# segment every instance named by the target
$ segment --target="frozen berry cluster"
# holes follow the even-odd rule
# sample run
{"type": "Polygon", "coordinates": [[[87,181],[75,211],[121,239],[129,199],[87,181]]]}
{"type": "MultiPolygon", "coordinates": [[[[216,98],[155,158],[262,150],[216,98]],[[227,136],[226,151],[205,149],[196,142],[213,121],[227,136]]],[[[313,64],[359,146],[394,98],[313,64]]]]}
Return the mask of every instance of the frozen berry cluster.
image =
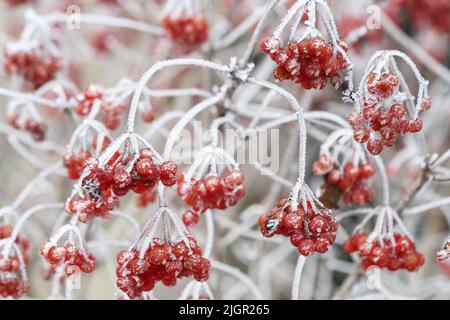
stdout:
{"type": "Polygon", "coordinates": [[[175,42],[182,46],[185,50],[190,50],[194,49],[208,40],[208,30],[209,29],[208,22],[203,15],[182,15],[175,17],[168,15],[164,15],[161,20],[161,24],[167,32],[168,36],[175,42]]]}
{"type": "Polygon", "coordinates": [[[223,172],[220,176],[211,175],[201,180],[190,179],[191,181],[185,181],[184,175],[180,174],[178,178],[178,192],[187,205],[192,208],[183,215],[183,221],[189,225],[194,225],[200,213],[204,213],[208,209],[219,209],[223,210],[229,207],[236,205],[241,198],[245,195],[246,190],[244,184],[244,175],[239,171],[223,172]],[[194,216],[192,220],[184,215],[194,216]]]}
{"type": "Polygon", "coordinates": [[[369,242],[367,241],[368,237],[368,233],[358,233],[353,235],[343,243],[343,250],[348,253],[356,252],[362,257],[361,266],[365,270],[372,266],[376,266],[380,268],[385,268],[392,272],[400,269],[404,269],[410,272],[416,271],[423,265],[425,260],[423,255],[421,253],[417,252],[414,243],[408,237],[399,233],[395,232],[393,239],[384,239],[382,243],[376,240],[369,242]]]}
{"type": "Polygon", "coordinates": [[[30,287],[28,282],[22,279],[21,279],[14,275],[14,276],[10,277],[0,278],[0,296],[4,298],[11,297],[15,299],[18,299],[28,292],[30,287]]]}
{"type": "MultiPolygon", "coordinates": [[[[280,41],[272,37],[267,37],[263,38],[260,44],[260,49],[265,53],[269,55],[274,62],[278,65],[273,73],[275,80],[291,80],[302,85],[306,89],[323,89],[329,80],[332,85],[336,86],[340,84],[342,80],[340,73],[348,67],[348,63],[344,57],[340,52],[334,52],[332,45],[327,42],[322,38],[317,36],[312,38],[306,39],[299,42],[297,41],[290,42],[286,48],[281,47],[280,41]]],[[[339,44],[343,50],[347,51],[347,47],[345,43],[341,42],[339,44]]]]}
{"type": "MultiPolygon", "coordinates": [[[[68,177],[73,180],[79,179],[87,164],[88,164],[88,160],[92,157],[92,153],[88,150],[82,150],[78,152],[69,152],[64,155],[63,160],[63,166],[67,169],[68,177]]],[[[102,151],[109,145],[110,141],[108,138],[104,137],[102,145],[102,151]]],[[[94,137],[92,141],[92,150],[97,150],[97,137],[94,137]]]]}
{"type": "Polygon", "coordinates": [[[272,211],[261,216],[258,222],[260,230],[265,237],[271,237],[277,233],[290,238],[292,245],[296,247],[301,255],[306,256],[311,256],[314,252],[323,253],[328,251],[331,245],[335,242],[338,225],[337,221],[333,218],[327,210],[323,209],[319,209],[319,215],[314,212],[310,204],[308,204],[308,209],[305,213],[300,203],[296,210],[292,210],[290,205],[288,199],[282,199],[272,211]]]}
{"type": "Polygon", "coordinates": [[[69,179],[75,180],[79,179],[86,165],[87,161],[87,160],[91,158],[91,153],[88,151],[82,151],[78,153],[67,153],[63,158],[63,164],[64,166],[67,170],[69,179]]]}
{"type": "MultiPolygon", "coordinates": [[[[393,96],[399,85],[399,80],[397,76],[390,72],[385,72],[378,76],[373,73],[368,76],[367,83],[367,89],[371,96],[365,99],[362,108],[361,112],[352,112],[348,117],[348,121],[354,131],[354,140],[358,142],[366,145],[368,151],[374,155],[378,155],[386,148],[392,147],[395,143],[396,136],[408,133],[416,133],[422,130],[422,122],[420,118],[411,119],[407,120],[407,110],[405,104],[399,101],[395,101],[393,96]]],[[[422,101],[420,111],[427,111],[431,106],[431,101],[427,98],[422,101]]]]}
{"type": "Polygon", "coordinates": [[[362,205],[371,202],[374,198],[375,194],[374,189],[369,186],[367,182],[376,172],[374,165],[368,162],[357,165],[353,165],[352,163],[347,161],[343,166],[342,171],[337,168],[326,174],[326,182],[332,185],[336,185],[339,189],[342,195],[342,200],[347,204],[362,205]]]}
{"type": "Polygon", "coordinates": [[[18,74],[35,88],[39,87],[45,83],[55,78],[56,73],[60,70],[61,66],[60,58],[50,55],[44,50],[39,50],[35,49],[29,50],[12,50],[7,46],[4,50],[4,57],[3,61],[4,69],[7,74],[18,74]]]}
{"type": "Polygon", "coordinates": [[[84,273],[92,273],[95,269],[95,258],[92,254],[88,253],[83,253],[79,248],[68,242],[63,246],[59,246],[49,241],[46,241],[41,244],[40,249],[40,253],[46,260],[49,264],[55,267],[60,264],[64,262],[64,270],[66,275],[70,276],[79,270],[84,273]]]}
{"type": "Polygon", "coordinates": [[[95,101],[100,101],[100,108],[103,113],[102,117],[102,121],[107,128],[111,130],[117,129],[120,125],[120,117],[126,109],[126,105],[122,103],[117,103],[109,101],[105,99],[103,90],[97,85],[92,84],[81,93],[76,96],[76,105],[74,109],[76,114],[83,117],[87,115],[91,112],[94,105],[95,101]]]}
{"type": "Polygon", "coordinates": [[[171,186],[176,183],[177,165],[171,161],[167,161],[160,164],[155,163],[153,153],[147,149],[141,149],[139,158],[134,164],[131,170],[127,169],[127,165],[131,159],[123,159],[116,164],[113,157],[102,169],[98,164],[95,158],[88,159],[86,166],[90,171],[87,177],[82,180],[82,187],[85,193],[84,197],[75,197],[66,201],[66,212],[73,214],[79,214],[79,220],[85,223],[90,216],[96,216],[107,218],[110,211],[119,206],[119,198],[127,194],[131,190],[138,194],[141,194],[154,188],[160,180],[166,186],[171,186]]]}
{"type": "MultiPolygon", "coordinates": [[[[11,297],[15,299],[19,298],[29,290],[29,283],[20,277],[20,261],[18,256],[14,254],[6,257],[0,255],[0,296],[4,298],[11,297]]],[[[24,263],[28,265],[29,259],[29,241],[19,236],[15,239],[15,243],[20,250],[24,263]]],[[[8,225],[0,226],[0,240],[6,239],[10,237],[14,228],[8,225]]]]}
{"type": "Polygon", "coordinates": [[[7,117],[8,123],[14,128],[18,130],[24,130],[28,132],[35,141],[43,141],[45,138],[47,129],[47,125],[45,123],[37,121],[31,118],[25,118],[13,112],[8,112],[7,117]]]}
{"type": "Polygon", "coordinates": [[[166,286],[175,286],[178,279],[193,276],[196,281],[205,281],[209,278],[210,261],[202,256],[202,251],[194,237],[189,234],[189,248],[183,240],[174,244],[154,238],[151,245],[146,251],[143,257],[139,257],[139,250],[124,250],[119,253],[117,257],[117,261],[118,265],[117,270],[117,286],[131,298],[136,299],[142,298],[142,293],[152,290],[157,282],[161,282],[166,286]]]}
{"type": "Polygon", "coordinates": [[[101,168],[98,164],[96,158],[90,158],[85,162],[86,169],[90,171],[87,177],[84,178],[82,182],[82,188],[84,192],[83,196],[77,195],[67,200],[65,204],[65,210],[70,214],[77,214],[80,222],[85,222],[92,216],[104,218],[108,218],[110,211],[119,206],[119,198],[113,191],[114,186],[113,169],[110,165],[106,165],[105,168],[101,168]]]}

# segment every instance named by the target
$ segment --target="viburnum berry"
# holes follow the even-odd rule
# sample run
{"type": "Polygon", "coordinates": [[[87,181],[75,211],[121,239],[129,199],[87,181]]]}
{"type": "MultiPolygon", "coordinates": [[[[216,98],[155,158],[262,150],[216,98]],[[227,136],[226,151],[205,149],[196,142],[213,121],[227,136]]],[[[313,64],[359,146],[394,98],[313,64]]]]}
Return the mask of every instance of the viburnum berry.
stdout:
{"type": "Polygon", "coordinates": [[[194,237],[190,235],[188,235],[189,247],[181,240],[175,243],[163,241],[157,238],[153,239],[150,245],[142,256],[137,249],[127,250],[123,250],[118,254],[117,259],[118,266],[116,272],[118,277],[117,282],[117,286],[121,290],[131,299],[142,299],[144,292],[151,291],[158,282],[160,282],[167,286],[175,286],[178,279],[193,276],[196,281],[205,281],[209,278],[210,261],[202,256],[202,251],[194,237]]]}
{"type": "Polygon", "coordinates": [[[113,130],[117,129],[120,125],[120,118],[122,114],[126,109],[126,105],[123,103],[118,103],[110,99],[105,96],[104,89],[97,85],[91,84],[81,93],[76,96],[76,104],[74,110],[77,115],[82,117],[86,116],[91,113],[94,103],[99,103],[100,110],[103,112],[102,122],[108,129],[113,130]]]}
{"type": "MultiPolygon", "coordinates": [[[[427,111],[431,106],[431,101],[428,96],[427,89],[428,83],[420,74],[415,73],[420,86],[417,97],[413,97],[404,81],[404,77],[397,71],[390,71],[391,66],[384,62],[390,58],[394,59],[398,53],[394,51],[382,51],[374,55],[368,71],[361,83],[358,98],[355,103],[355,111],[349,114],[347,120],[354,132],[353,136],[355,141],[366,145],[367,151],[373,155],[380,155],[385,148],[389,148],[395,145],[396,136],[408,133],[418,133],[423,129],[422,121],[419,117],[419,113],[427,111]],[[411,104],[416,98],[415,113],[409,118],[407,105],[411,104]],[[382,70],[378,70],[378,66],[383,66],[382,70]]],[[[416,70],[414,63],[404,54],[400,53],[397,55],[403,59],[412,70],[416,70]]]]}
{"type": "Polygon", "coordinates": [[[15,112],[7,112],[7,119],[9,124],[16,129],[20,130],[24,130],[30,133],[32,138],[36,141],[43,141],[45,138],[47,129],[47,125],[44,123],[28,117],[24,117],[14,113],[15,112]]]}
{"type": "Polygon", "coordinates": [[[362,257],[361,266],[366,270],[372,266],[376,266],[380,268],[385,268],[392,272],[400,269],[404,269],[410,272],[416,271],[423,265],[425,260],[423,255],[416,251],[414,243],[406,236],[399,233],[395,232],[392,240],[385,238],[381,243],[377,240],[368,243],[368,233],[358,233],[353,235],[344,242],[343,246],[343,250],[348,253],[358,252],[358,254],[362,257]]]}
{"type": "Polygon", "coordinates": [[[290,238],[291,243],[296,247],[301,255],[305,256],[309,256],[316,252],[322,253],[326,252],[336,239],[336,233],[338,226],[337,222],[326,209],[319,209],[318,215],[314,211],[309,203],[307,212],[305,212],[300,204],[295,211],[291,209],[288,199],[284,199],[279,201],[276,207],[271,211],[261,216],[258,222],[261,233],[266,237],[272,237],[277,233],[290,238]]]}
{"type": "Polygon", "coordinates": [[[367,144],[367,149],[370,153],[374,155],[378,155],[382,152],[383,148],[383,141],[379,139],[370,139],[367,144]]]}
{"type": "Polygon", "coordinates": [[[196,225],[199,221],[199,213],[192,210],[186,210],[182,215],[182,220],[184,224],[188,227],[191,227],[196,225]]]}
{"type": "Polygon", "coordinates": [[[70,214],[77,214],[80,221],[85,222],[92,216],[96,216],[108,219],[110,211],[119,206],[119,197],[113,192],[114,181],[112,167],[100,168],[94,159],[90,157],[88,165],[90,169],[89,175],[83,179],[82,186],[84,193],[83,197],[78,195],[67,200],[65,206],[65,210],[70,214]]]}
{"type": "Polygon", "coordinates": [[[166,161],[161,164],[159,170],[160,168],[160,174],[161,182],[166,186],[170,186],[174,185],[177,181],[177,166],[174,162],[170,161],[166,161]]]}
{"type": "Polygon", "coordinates": [[[330,156],[327,154],[320,154],[318,159],[314,162],[313,167],[313,174],[316,175],[323,175],[330,172],[334,167],[334,163],[330,156]]]}
{"type": "MultiPolygon", "coordinates": [[[[17,246],[16,250],[20,250],[21,259],[19,258],[18,253],[16,252],[5,255],[0,254],[0,297],[6,298],[10,297],[17,299],[29,291],[29,284],[24,275],[21,274],[21,260],[26,266],[29,262],[29,249],[30,245],[28,240],[18,235],[13,243],[17,246]]],[[[0,225],[0,240],[7,239],[12,235],[13,227],[8,225],[0,225]]]]}
{"type": "Polygon", "coordinates": [[[34,88],[38,88],[45,83],[55,78],[56,74],[61,68],[62,65],[60,57],[54,56],[43,47],[39,47],[27,49],[21,48],[21,45],[16,48],[15,44],[8,44],[5,48],[3,53],[4,57],[3,62],[4,69],[7,74],[15,74],[19,75],[27,82],[31,84],[34,88]]]}
{"type": "Polygon", "coordinates": [[[168,14],[164,15],[160,20],[162,25],[171,39],[182,47],[184,51],[190,52],[200,45],[206,42],[208,38],[208,28],[209,30],[208,22],[202,14],[198,13],[193,15],[186,12],[184,12],[175,16],[168,14]]]}
{"type": "Polygon", "coordinates": [[[398,77],[394,74],[390,72],[385,72],[380,75],[374,74],[376,73],[372,73],[368,76],[367,83],[367,87],[369,92],[374,95],[378,98],[384,99],[393,95],[394,91],[398,88],[399,82],[398,77]]]}
{"type": "Polygon", "coordinates": [[[396,135],[400,134],[404,134],[408,132],[413,133],[419,132],[422,128],[422,121],[418,118],[406,120],[407,113],[405,104],[398,102],[394,102],[388,107],[384,107],[381,100],[366,100],[361,113],[353,112],[349,115],[347,120],[354,130],[354,140],[360,143],[367,143],[367,149],[371,154],[376,155],[380,154],[384,148],[392,147],[395,142],[396,135]]]}
{"type": "Polygon", "coordinates": [[[79,249],[79,248],[68,242],[62,247],[56,245],[56,244],[49,241],[44,241],[40,247],[40,253],[46,260],[49,264],[55,266],[60,264],[64,264],[65,272],[66,276],[71,276],[78,269],[84,273],[92,273],[95,269],[95,257],[91,254],[79,249]]]}
{"type": "MultiPolygon", "coordinates": [[[[149,196],[148,192],[151,192],[159,181],[168,186],[175,183],[175,179],[177,166],[169,160],[158,165],[155,161],[153,152],[148,149],[142,149],[137,160],[131,168],[127,165],[131,159],[130,157],[124,158],[119,161],[115,156],[105,166],[100,167],[96,159],[92,157],[83,162],[84,170],[89,169],[89,174],[82,180],[82,186],[84,193],[84,197],[76,196],[69,199],[66,203],[66,211],[71,214],[78,214],[80,222],[86,222],[89,217],[94,216],[105,218],[109,218],[109,212],[119,206],[119,198],[127,194],[131,190],[138,194],[147,194],[144,198],[149,196]]],[[[141,204],[145,205],[151,201],[143,198],[141,204]]]]}
{"type": "MultiPolygon", "coordinates": [[[[4,257],[0,255],[0,272],[19,272],[20,263],[17,254],[10,254],[8,257],[4,257]]],[[[29,259],[29,250],[30,244],[28,240],[20,236],[17,236],[14,242],[20,250],[24,263],[28,265],[29,259]]],[[[9,238],[12,235],[13,227],[8,225],[0,225],[0,240],[9,238]]]]}
{"type": "Polygon", "coordinates": [[[210,175],[203,179],[199,180],[191,179],[191,181],[185,181],[184,174],[180,174],[178,178],[178,193],[189,207],[198,214],[203,213],[208,209],[219,209],[223,210],[229,207],[236,205],[241,198],[245,195],[246,190],[244,184],[244,175],[239,171],[233,171],[231,172],[223,172],[220,176],[210,175]]]}
{"type": "Polygon", "coordinates": [[[63,160],[63,164],[66,169],[67,169],[68,173],[68,177],[73,180],[77,180],[81,175],[86,165],[86,160],[87,160],[91,157],[91,153],[89,151],[86,151],[82,152],[78,153],[80,154],[70,153],[64,155],[63,160]]]}
{"type": "MultiPolygon", "coordinates": [[[[348,67],[348,63],[344,57],[340,52],[333,53],[333,48],[331,44],[325,41],[322,37],[318,36],[300,41],[291,41],[285,49],[281,47],[280,41],[272,37],[264,37],[260,43],[260,49],[272,59],[278,66],[273,73],[276,80],[291,80],[302,85],[306,89],[320,89],[324,88],[329,80],[335,86],[340,84],[341,80],[340,72],[344,70],[348,67]]],[[[348,48],[341,40],[338,45],[346,52],[348,48]]]]}
{"type": "Polygon", "coordinates": [[[148,123],[154,121],[154,120],[156,117],[156,116],[155,112],[151,109],[146,109],[142,111],[141,110],[141,114],[143,121],[148,123]]]}
{"type": "Polygon", "coordinates": [[[105,150],[110,143],[110,141],[107,137],[103,137],[93,136],[91,146],[86,145],[85,139],[80,144],[80,148],[73,147],[69,152],[64,155],[63,160],[63,164],[67,171],[69,179],[75,180],[79,179],[82,173],[88,164],[93,162],[88,161],[92,156],[97,157],[101,151],[105,150]],[[102,145],[100,150],[97,149],[97,143],[101,143],[102,145]],[[96,141],[99,139],[101,142],[96,141]]]}
{"type": "Polygon", "coordinates": [[[324,193],[329,185],[334,185],[338,187],[344,203],[349,204],[361,205],[369,202],[374,199],[375,193],[373,189],[368,186],[367,181],[369,179],[375,174],[375,168],[372,164],[368,162],[355,165],[350,162],[345,162],[343,166],[342,170],[335,169],[325,174],[325,181],[322,187],[324,193]]]}

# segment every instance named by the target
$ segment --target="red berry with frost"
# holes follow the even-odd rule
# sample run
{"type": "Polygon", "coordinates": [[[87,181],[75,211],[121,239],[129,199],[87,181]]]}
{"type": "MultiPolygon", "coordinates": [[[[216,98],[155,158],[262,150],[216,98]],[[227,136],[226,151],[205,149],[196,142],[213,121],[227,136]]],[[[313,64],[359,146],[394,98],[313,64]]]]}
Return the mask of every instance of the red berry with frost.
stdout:
{"type": "Polygon", "coordinates": [[[383,148],[383,142],[379,139],[370,139],[367,144],[367,150],[373,155],[378,155],[382,152],[383,148]]]}
{"type": "Polygon", "coordinates": [[[170,161],[165,161],[167,162],[163,162],[160,166],[160,178],[162,183],[166,186],[171,186],[175,184],[177,180],[177,171],[178,167],[177,166],[174,162],[170,161]]]}

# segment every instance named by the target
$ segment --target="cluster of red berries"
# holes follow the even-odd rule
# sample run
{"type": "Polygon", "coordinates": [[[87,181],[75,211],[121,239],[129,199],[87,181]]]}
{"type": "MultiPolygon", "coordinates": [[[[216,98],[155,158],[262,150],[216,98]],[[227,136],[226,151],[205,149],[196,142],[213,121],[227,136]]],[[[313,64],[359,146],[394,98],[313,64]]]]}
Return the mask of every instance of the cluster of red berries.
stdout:
{"type": "Polygon", "coordinates": [[[166,30],[170,38],[175,42],[184,47],[184,49],[191,50],[195,48],[208,40],[208,22],[203,15],[197,15],[193,16],[183,15],[175,17],[171,17],[170,15],[164,15],[161,20],[161,24],[166,30]]]}
{"type": "Polygon", "coordinates": [[[366,270],[372,266],[376,266],[380,268],[386,268],[390,271],[395,271],[401,269],[405,269],[410,272],[416,271],[423,265],[425,260],[423,255],[421,253],[417,252],[414,243],[408,237],[395,232],[393,239],[384,239],[382,244],[381,242],[375,240],[371,242],[367,241],[368,237],[368,233],[361,233],[355,234],[345,241],[343,245],[343,250],[348,253],[358,252],[358,253],[363,259],[361,262],[362,269],[366,270]]]}
{"type": "Polygon", "coordinates": [[[40,253],[46,260],[49,264],[55,267],[60,264],[64,262],[65,267],[64,271],[67,276],[71,276],[79,270],[85,273],[92,273],[95,269],[95,258],[92,254],[88,253],[84,253],[78,248],[72,244],[68,242],[62,247],[48,241],[46,241],[41,244],[40,249],[40,253]]]}
{"type": "Polygon", "coordinates": [[[92,216],[100,217],[105,219],[109,217],[109,212],[119,206],[119,197],[114,193],[113,188],[115,184],[113,176],[113,171],[112,167],[108,165],[104,168],[100,168],[95,158],[89,158],[85,163],[86,168],[90,170],[89,175],[83,179],[82,184],[84,195],[82,196],[77,195],[67,200],[65,204],[65,210],[70,214],[77,214],[80,222],[85,222],[92,216]]]}
{"type": "Polygon", "coordinates": [[[53,79],[61,67],[61,63],[60,58],[53,56],[42,50],[32,49],[34,50],[11,50],[6,47],[4,51],[4,69],[7,74],[16,74],[20,75],[35,88],[39,87],[43,84],[53,79]]]}
{"type": "MultiPolygon", "coordinates": [[[[0,256],[0,296],[5,298],[8,297],[12,297],[15,299],[19,298],[29,290],[29,283],[20,277],[20,261],[18,255],[11,255],[7,257],[0,256]]],[[[15,244],[17,245],[21,252],[24,263],[28,265],[29,259],[29,241],[19,236],[15,240],[15,244]]],[[[6,239],[10,237],[13,230],[13,226],[0,226],[0,240],[6,239]]]]}
{"type": "MultiPolygon", "coordinates": [[[[375,193],[373,189],[367,185],[367,180],[371,178],[375,173],[375,167],[370,163],[362,163],[358,165],[354,165],[350,162],[345,162],[342,171],[335,169],[326,173],[326,182],[332,185],[336,185],[341,192],[343,201],[347,204],[351,204],[360,205],[371,202],[374,199],[375,193]]],[[[321,174],[321,172],[315,171],[314,174],[321,174]]],[[[321,157],[317,161],[321,162],[321,157]]]]}
{"type": "Polygon", "coordinates": [[[18,130],[24,130],[30,133],[33,140],[38,141],[44,141],[47,129],[47,125],[43,122],[39,122],[31,118],[24,118],[20,116],[15,113],[8,112],[7,117],[8,123],[14,128],[18,130]]]}
{"type": "Polygon", "coordinates": [[[202,251],[194,237],[189,234],[189,247],[181,240],[174,244],[163,241],[157,238],[153,239],[152,245],[146,250],[143,257],[139,257],[139,250],[124,250],[119,253],[117,257],[117,286],[132,299],[138,299],[142,297],[142,293],[152,290],[157,282],[161,282],[167,286],[175,286],[178,279],[191,276],[198,281],[205,281],[209,278],[210,261],[202,256],[202,251]]]}
{"type": "Polygon", "coordinates": [[[63,162],[64,167],[67,169],[69,179],[76,180],[80,177],[86,165],[86,161],[91,158],[91,153],[88,151],[83,151],[79,153],[68,153],[64,155],[63,162]]]}
{"type": "Polygon", "coordinates": [[[178,192],[187,205],[193,209],[183,213],[183,220],[187,226],[195,225],[198,220],[199,213],[203,213],[208,209],[219,209],[223,210],[229,207],[236,205],[241,198],[245,195],[246,190],[244,184],[244,176],[240,171],[224,172],[221,176],[210,175],[204,179],[199,180],[191,179],[191,181],[185,181],[184,175],[180,174],[178,178],[178,192]]]}
{"type": "MultiPolygon", "coordinates": [[[[418,133],[422,128],[422,122],[420,118],[407,120],[407,109],[403,102],[394,102],[386,107],[382,106],[386,99],[392,97],[399,84],[399,79],[395,74],[388,72],[384,72],[379,77],[375,74],[370,74],[367,81],[367,89],[372,96],[365,99],[361,112],[352,112],[348,117],[348,121],[354,131],[354,140],[362,144],[367,143],[366,148],[372,155],[377,155],[381,153],[385,147],[392,147],[395,143],[396,135],[402,135],[406,133],[418,133]]],[[[430,99],[426,98],[421,102],[420,111],[426,111],[431,107],[431,103],[430,99]]]]}
{"type": "MultiPolygon", "coordinates": [[[[11,256],[7,257],[0,257],[0,271],[5,272],[18,272],[20,267],[19,260],[18,256],[11,256]]],[[[30,245],[28,240],[19,236],[17,236],[15,240],[15,244],[19,247],[25,264],[28,264],[29,258],[29,253],[28,253],[30,245]]],[[[13,227],[8,225],[3,225],[5,226],[0,226],[0,240],[6,239],[10,237],[13,231],[13,227]]]]}
{"type": "Polygon", "coordinates": [[[290,238],[292,245],[296,247],[301,255],[306,256],[311,256],[314,252],[323,253],[328,251],[331,245],[335,242],[338,223],[330,214],[326,209],[319,209],[319,214],[316,214],[313,210],[310,203],[308,203],[308,209],[305,213],[300,203],[296,210],[292,210],[287,198],[279,201],[277,205],[272,211],[261,216],[258,222],[260,230],[265,237],[271,237],[277,233],[290,238]]]}
{"type": "MultiPolygon", "coordinates": [[[[88,162],[87,160],[91,158],[92,156],[91,152],[87,150],[83,150],[77,153],[75,152],[70,152],[64,155],[63,160],[63,164],[67,171],[69,179],[75,180],[79,179],[88,162]]],[[[102,147],[103,151],[110,143],[108,138],[104,137],[102,147]]],[[[97,139],[98,138],[94,137],[92,143],[92,149],[95,150],[97,149],[97,139]]]]}
{"type": "Polygon", "coordinates": [[[28,292],[28,291],[30,287],[28,282],[15,276],[14,276],[10,278],[0,278],[0,296],[4,298],[11,297],[15,299],[18,299],[23,295],[28,292]]]}
{"type": "MultiPolygon", "coordinates": [[[[328,80],[335,86],[339,85],[342,79],[340,72],[348,67],[348,63],[344,57],[340,52],[333,53],[333,47],[322,38],[317,36],[312,38],[303,40],[299,42],[296,41],[290,42],[286,48],[282,48],[279,41],[272,37],[264,37],[260,44],[260,48],[264,53],[269,54],[271,58],[278,66],[273,73],[276,80],[291,80],[302,85],[306,89],[321,89],[325,87],[328,80]]],[[[339,44],[346,52],[348,49],[346,44],[341,41],[339,44]]]]}
{"type": "Polygon", "coordinates": [[[141,194],[154,188],[159,180],[166,186],[171,186],[176,183],[177,165],[171,161],[167,161],[158,165],[154,161],[152,152],[146,148],[140,151],[139,158],[132,167],[131,171],[127,170],[127,164],[132,159],[124,159],[115,164],[114,157],[102,169],[95,159],[91,158],[86,161],[85,166],[90,168],[90,174],[82,180],[82,186],[85,193],[85,197],[75,197],[69,200],[66,204],[66,212],[73,214],[79,214],[79,220],[85,222],[91,216],[96,216],[107,218],[111,210],[119,206],[119,198],[126,195],[131,190],[138,194],[141,194]]]}
{"type": "Polygon", "coordinates": [[[417,29],[430,26],[440,32],[446,33],[450,32],[450,22],[448,18],[450,14],[450,1],[448,0],[433,1],[425,0],[391,0],[387,3],[386,12],[396,21],[400,23],[403,17],[407,16],[417,29]]]}
{"type": "Polygon", "coordinates": [[[74,109],[75,113],[80,116],[85,116],[90,113],[95,102],[96,101],[100,100],[100,108],[103,112],[102,121],[107,128],[111,130],[117,129],[120,125],[120,117],[122,113],[126,110],[126,105],[122,103],[117,103],[104,100],[104,94],[101,88],[92,84],[81,93],[77,95],[76,99],[77,103],[74,109]]]}

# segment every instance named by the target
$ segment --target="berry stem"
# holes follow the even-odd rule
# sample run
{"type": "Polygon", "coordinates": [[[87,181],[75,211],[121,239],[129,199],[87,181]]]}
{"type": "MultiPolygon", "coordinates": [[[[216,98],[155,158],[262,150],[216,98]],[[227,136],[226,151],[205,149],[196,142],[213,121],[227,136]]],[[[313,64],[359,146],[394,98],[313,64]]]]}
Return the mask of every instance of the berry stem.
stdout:
{"type": "Polygon", "coordinates": [[[206,242],[204,252],[204,257],[208,259],[210,258],[214,240],[214,222],[212,214],[210,210],[205,211],[206,227],[206,234],[207,232],[206,238],[206,242]]]}
{"type": "MultiPolygon", "coordinates": [[[[82,24],[88,24],[106,26],[122,28],[138,31],[152,35],[157,36],[161,36],[164,32],[163,28],[138,21],[126,18],[93,14],[79,13],[79,22],[82,24]]],[[[42,17],[47,22],[52,24],[57,23],[65,23],[69,21],[73,21],[71,15],[61,14],[50,14],[42,17]]]]}
{"type": "Polygon", "coordinates": [[[43,204],[37,205],[29,209],[22,214],[16,224],[10,236],[3,249],[2,255],[7,257],[13,245],[23,226],[28,219],[35,214],[41,211],[50,212],[46,210],[55,209],[62,209],[65,203],[51,203],[49,204],[43,204]]]}
{"type": "Polygon", "coordinates": [[[67,105],[61,105],[54,101],[43,98],[35,94],[28,93],[24,93],[17,91],[12,90],[5,88],[0,88],[0,96],[6,96],[12,98],[33,102],[39,105],[42,105],[47,106],[51,108],[61,109],[67,107],[69,106],[67,105]]]}
{"type": "Polygon", "coordinates": [[[271,1],[265,10],[264,14],[263,15],[260,19],[257,26],[256,27],[255,31],[254,31],[240,62],[241,66],[245,66],[249,61],[259,40],[261,34],[266,24],[267,18],[268,18],[270,14],[280,1],[281,0],[271,0],[271,1]]]}
{"type": "Polygon", "coordinates": [[[376,164],[379,169],[379,173],[382,181],[383,199],[383,204],[387,207],[389,207],[390,201],[390,195],[389,182],[384,164],[384,163],[381,157],[377,156],[373,156],[374,159],[376,164]]]}
{"type": "MultiPolygon", "coordinates": [[[[242,36],[254,26],[257,21],[260,25],[264,18],[267,13],[265,8],[259,7],[254,10],[254,12],[237,26],[235,27],[227,34],[222,38],[216,41],[211,44],[211,50],[216,51],[221,50],[230,46],[233,44],[242,36]]],[[[256,41],[253,45],[250,55],[250,57],[257,43],[258,37],[256,37],[256,41]]],[[[257,31],[258,27],[255,28],[254,35],[257,31]]],[[[251,39],[248,45],[250,48],[251,39]]],[[[273,0],[278,2],[280,0],[273,0]]],[[[261,33],[261,31],[258,32],[261,33]]],[[[243,55],[246,56],[246,54],[243,55]]]]}
{"type": "Polygon", "coordinates": [[[172,66],[197,66],[214,70],[220,72],[227,73],[230,69],[226,66],[222,65],[212,62],[204,60],[191,58],[187,58],[183,59],[179,59],[167,60],[161,61],[156,63],[145,72],[139,81],[134,92],[132,99],[127,121],[127,132],[134,132],[134,126],[135,118],[138,107],[139,102],[141,98],[142,93],[147,83],[153,76],[157,72],[165,68],[172,66]]]}
{"type": "Polygon", "coordinates": [[[238,279],[239,280],[248,287],[253,294],[256,300],[262,300],[264,299],[262,294],[258,287],[255,284],[250,278],[238,269],[225,264],[215,260],[210,259],[211,263],[212,268],[213,268],[230,275],[238,279]]]}
{"type": "Polygon", "coordinates": [[[306,257],[302,255],[299,255],[295,269],[292,287],[291,294],[292,300],[299,300],[299,293],[301,277],[304,266],[306,261],[306,257]]]}

